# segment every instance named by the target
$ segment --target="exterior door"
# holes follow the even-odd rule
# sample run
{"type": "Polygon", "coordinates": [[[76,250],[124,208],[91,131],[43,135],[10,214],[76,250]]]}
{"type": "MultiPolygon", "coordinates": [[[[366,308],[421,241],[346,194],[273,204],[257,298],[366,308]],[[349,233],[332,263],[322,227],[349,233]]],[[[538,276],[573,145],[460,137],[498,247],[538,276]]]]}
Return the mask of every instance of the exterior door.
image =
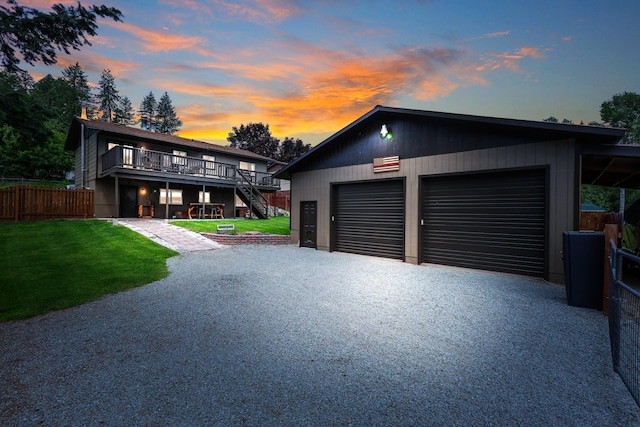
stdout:
{"type": "Polygon", "coordinates": [[[138,217],[138,186],[120,186],[120,217],[127,218],[138,217]]]}
{"type": "Polygon", "coordinates": [[[303,201],[301,204],[301,227],[300,246],[303,247],[317,248],[317,207],[317,201],[303,201]]]}
{"type": "Polygon", "coordinates": [[[421,262],[441,264],[540,277],[546,277],[547,191],[545,168],[426,177],[421,182],[421,262]]]}

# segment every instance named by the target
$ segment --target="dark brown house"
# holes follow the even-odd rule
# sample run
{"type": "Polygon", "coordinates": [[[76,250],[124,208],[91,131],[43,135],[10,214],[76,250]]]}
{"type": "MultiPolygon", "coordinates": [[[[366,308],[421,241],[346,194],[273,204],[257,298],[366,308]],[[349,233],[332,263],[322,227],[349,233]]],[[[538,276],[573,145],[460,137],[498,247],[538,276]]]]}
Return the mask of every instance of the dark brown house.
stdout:
{"type": "Polygon", "coordinates": [[[624,175],[632,186],[640,184],[624,170],[624,156],[640,157],[639,147],[617,147],[625,131],[621,129],[483,117],[378,106],[279,171],[275,177],[291,180],[291,239],[302,246],[398,259],[413,263],[435,263],[543,277],[554,282],[563,283],[562,232],[579,228],[580,183],[620,185],[619,178],[624,175]]]}
{"type": "Polygon", "coordinates": [[[220,217],[235,217],[250,209],[255,217],[263,218],[268,215],[268,205],[263,194],[279,190],[279,180],[273,178],[273,174],[267,172],[267,165],[274,160],[251,152],[110,123],[75,118],[71,124],[64,149],[75,151],[75,185],[79,188],[89,188],[95,190],[95,212],[97,217],[211,218],[220,217]]]}

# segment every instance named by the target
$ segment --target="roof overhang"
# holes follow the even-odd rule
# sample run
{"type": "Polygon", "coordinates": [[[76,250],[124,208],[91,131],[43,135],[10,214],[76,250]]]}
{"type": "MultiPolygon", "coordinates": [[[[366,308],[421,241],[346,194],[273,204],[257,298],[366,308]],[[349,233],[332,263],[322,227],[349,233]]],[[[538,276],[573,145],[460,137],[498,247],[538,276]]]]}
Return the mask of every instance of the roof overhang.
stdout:
{"type": "Polygon", "coordinates": [[[628,188],[632,188],[636,189],[640,188],[640,146],[632,145],[612,145],[610,146],[587,147],[583,150],[581,161],[582,184],[587,184],[611,187],[628,188]]]}
{"type": "MultiPolygon", "coordinates": [[[[290,163],[274,175],[276,178],[289,179],[292,173],[303,171],[306,163],[315,156],[321,155],[329,147],[338,142],[343,136],[348,135],[370,124],[370,121],[377,120],[382,122],[390,118],[404,117],[452,122],[469,127],[487,129],[494,129],[498,132],[507,130],[532,133],[548,140],[573,140],[586,147],[605,145],[616,147],[622,147],[615,144],[625,135],[625,129],[579,125],[515,119],[499,118],[440,112],[406,109],[392,107],[376,106],[375,108],[322,142],[307,153],[290,163]]],[[[594,163],[593,167],[598,167],[594,163]]]]}

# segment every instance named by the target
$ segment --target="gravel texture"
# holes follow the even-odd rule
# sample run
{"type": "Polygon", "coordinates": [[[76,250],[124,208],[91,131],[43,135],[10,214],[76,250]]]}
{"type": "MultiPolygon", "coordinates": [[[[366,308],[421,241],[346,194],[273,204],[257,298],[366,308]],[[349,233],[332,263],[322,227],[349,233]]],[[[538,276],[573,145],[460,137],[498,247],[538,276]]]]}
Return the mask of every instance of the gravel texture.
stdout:
{"type": "Polygon", "coordinates": [[[391,260],[299,248],[290,246],[230,246],[219,250],[185,253],[168,260],[172,274],[166,279],[78,307],[27,320],[0,324],[0,425],[151,426],[256,425],[519,425],[628,426],[640,424],[640,410],[611,366],[606,318],[598,311],[567,306],[563,287],[534,279],[438,266],[416,266],[391,260]]]}

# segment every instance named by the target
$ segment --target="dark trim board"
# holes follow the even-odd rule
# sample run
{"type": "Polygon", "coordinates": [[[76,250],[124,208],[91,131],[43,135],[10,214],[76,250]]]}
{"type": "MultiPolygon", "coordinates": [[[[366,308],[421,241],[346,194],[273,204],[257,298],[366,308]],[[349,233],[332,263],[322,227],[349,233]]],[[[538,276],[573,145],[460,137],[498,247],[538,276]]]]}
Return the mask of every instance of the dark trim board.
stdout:
{"type": "Polygon", "coordinates": [[[536,167],[493,171],[421,176],[419,184],[420,209],[419,228],[419,263],[434,263],[548,278],[549,264],[548,256],[549,228],[549,167],[536,167]]]}
{"type": "Polygon", "coordinates": [[[405,178],[396,178],[343,183],[331,183],[330,251],[337,251],[405,260],[405,229],[406,191],[405,178]]]}

